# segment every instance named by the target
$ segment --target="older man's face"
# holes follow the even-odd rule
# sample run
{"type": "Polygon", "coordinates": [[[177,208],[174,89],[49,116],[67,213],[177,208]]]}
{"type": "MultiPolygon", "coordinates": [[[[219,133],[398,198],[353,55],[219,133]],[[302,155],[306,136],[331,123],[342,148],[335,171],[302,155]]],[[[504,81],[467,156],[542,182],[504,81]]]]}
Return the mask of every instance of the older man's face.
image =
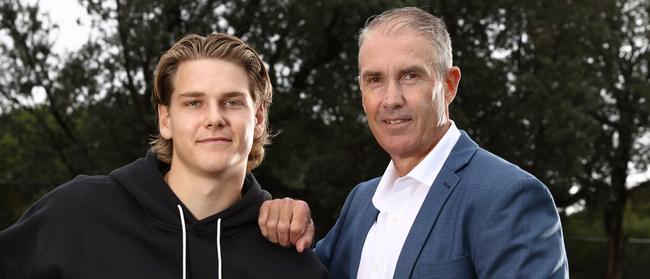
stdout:
{"type": "Polygon", "coordinates": [[[370,129],[378,142],[391,157],[401,175],[405,174],[424,158],[444,134],[448,128],[447,105],[440,91],[445,87],[444,82],[436,79],[430,42],[413,32],[391,33],[387,34],[380,29],[370,32],[361,47],[359,53],[360,85],[364,109],[370,129]]]}

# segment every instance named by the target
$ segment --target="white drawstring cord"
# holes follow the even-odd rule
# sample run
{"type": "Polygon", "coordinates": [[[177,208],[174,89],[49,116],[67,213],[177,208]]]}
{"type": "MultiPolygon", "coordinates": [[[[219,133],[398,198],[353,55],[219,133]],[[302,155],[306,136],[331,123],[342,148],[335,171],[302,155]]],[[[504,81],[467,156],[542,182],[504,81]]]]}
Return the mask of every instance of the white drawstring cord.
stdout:
{"type": "MultiPolygon", "coordinates": [[[[182,242],[183,246],[182,255],[182,279],[186,279],[186,228],[184,216],[182,208],[179,204],[177,206],[179,210],[179,215],[181,220],[182,230],[182,242]]],[[[218,265],[218,278],[221,279],[222,277],[222,269],[221,248],[221,244],[220,240],[221,236],[221,217],[217,221],[217,243],[218,265]]]]}
{"type": "Polygon", "coordinates": [[[221,248],[220,242],[221,234],[221,219],[220,217],[217,221],[217,244],[218,264],[218,278],[221,279],[222,277],[222,267],[221,248]]]}
{"type": "Polygon", "coordinates": [[[182,229],[182,244],[183,248],[182,253],[182,279],[186,279],[186,229],[184,216],[182,208],[180,205],[177,205],[178,208],[181,221],[182,229]]]}

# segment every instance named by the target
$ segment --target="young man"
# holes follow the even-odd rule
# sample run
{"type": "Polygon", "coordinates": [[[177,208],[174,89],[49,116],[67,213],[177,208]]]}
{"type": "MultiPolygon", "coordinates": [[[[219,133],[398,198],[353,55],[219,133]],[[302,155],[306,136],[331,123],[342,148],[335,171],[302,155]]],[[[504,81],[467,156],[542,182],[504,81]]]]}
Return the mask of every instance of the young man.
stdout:
{"type": "Polygon", "coordinates": [[[257,226],[258,207],[270,195],[262,190],[250,171],[261,163],[264,153],[264,145],[268,143],[267,114],[272,97],[272,89],[268,74],[262,62],[254,50],[237,38],[222,33],[206,36],[188,35],[179,41],[161,57],[155,75],[153,100],[156,105],[160,132],[146,156],[114,171],[109,176],[80,176],[50,192],[30,208],[18,222],[0,234],[0,278],[328,278],[327,272],[312,251],[299,252],[272,244],[263,238],[257,226]]]}
{"type": "MultiPolygon", "coordinates": [[[[359,35],[359,81],[363,106],[369,126],[376,140],[392,159],[382,176],[359,184],[349,194],[336,224],[316,246],[316,252],[334,278],[568,278],[568,267],[559,217],[548,189],[532,175],[481,148],[449,118],[449,105],[454,99],[461,74],[460,69],[452,65],[452,50],[449,35],[442,20],[417,8],[402,8],[387,11],[369,21],[359,35]]],[[[270,240],[286,245],[295,241],[304,229],[305,221],[292,222],[290,216],[305,216],[304,206],[295,206],[287,199],[264,204],[259,223],[270,240]],[[287,227],[294,232],[288,237],[287,227]]]]}

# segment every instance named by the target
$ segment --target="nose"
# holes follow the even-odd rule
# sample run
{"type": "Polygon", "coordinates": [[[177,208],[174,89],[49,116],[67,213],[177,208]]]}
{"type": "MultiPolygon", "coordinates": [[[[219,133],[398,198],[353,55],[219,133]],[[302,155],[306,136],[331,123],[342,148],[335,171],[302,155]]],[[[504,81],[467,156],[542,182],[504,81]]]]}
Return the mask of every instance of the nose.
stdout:
{"type": "Polygon", "coordinates": [[[392,109],[398,108],[404,105],[405,100],[402,89],[403,90],[397,81],[390,81],[387,85],[384,95],[383,101],[383,105],[385,108],[392,109]]]}
{"type": "Polygon", "coordinates": [[[209,109],[205,118],[205,127],[209,129],[214,128],[220,128],[225,126],[226,122],[226,121],[222,112],[217,105],[210,105],[209,109]]]}

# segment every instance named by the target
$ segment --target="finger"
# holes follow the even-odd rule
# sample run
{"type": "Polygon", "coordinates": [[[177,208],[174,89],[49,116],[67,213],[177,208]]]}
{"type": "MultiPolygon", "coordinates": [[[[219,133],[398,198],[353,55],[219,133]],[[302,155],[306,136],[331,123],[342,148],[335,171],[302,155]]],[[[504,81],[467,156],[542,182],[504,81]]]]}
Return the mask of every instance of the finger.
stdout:
{"type": "Polygon", "coordinates": [[[268,238],[267,233],[267,228],[266,224],[269,216],[270,206],[272,203],[272,201],[264,201],[260,207],[259,211],[258,222],[259,227],[262,234],[265,238],[268,238]]]}
{"type": "Polygon", "coordinates": [[[290,228],[292,220],[292,205],[294,202],[294,200],[289,198],[285,198],[281,201],[282,203],[278,220],[277,227],[277,233],[278,241],[282,246],[287,247],[291,247],[290,236],[290,228]]]}
{"type": "Polygon", "coordinates": [[[310,218],[310,223],[307,227],[302,237],[297,240],[296,245],[296,250],[300,253],[301,253],[306,249],[310,248],[312,245],[314,237],[315,232],[315,228],[313,223],[310,218]]]}
{"type": "Polygon", "coordinates": [[[272,200],[269,206],[269,211],[267,221],[266,220],[267,239],[273,243],[278,243],[278,236],[277,232],[278,222],[280,214],[280,207],[281,203],[280,200],[272,200]]]}
{"type": "Polygon", "coordinates": [[[291,244],[295,245],[298,239],[301,238],[307,229],[311,222],[310,209],[306,202],[300,200],[296,200],[292,206],[292,217],[290,227],[290,240],[291,244]]]}

